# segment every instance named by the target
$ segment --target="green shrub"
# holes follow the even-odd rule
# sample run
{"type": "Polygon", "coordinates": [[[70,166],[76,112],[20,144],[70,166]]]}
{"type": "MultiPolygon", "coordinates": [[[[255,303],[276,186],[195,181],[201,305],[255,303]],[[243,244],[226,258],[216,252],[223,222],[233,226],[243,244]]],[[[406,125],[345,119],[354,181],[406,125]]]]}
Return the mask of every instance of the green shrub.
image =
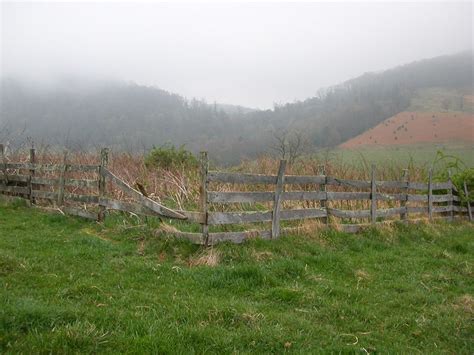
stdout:
{"type": "Polygon", "coordinates": [[[145,165],[149,168],[159,168],[163,169],[180,168],[194,168],[198,166],[198,161],[196,157],[189,151],[183,145],[178,148],[167,144],[159,147],[155,147],[149,152],[145,158],[145,165]]]}
{"type": "Polygon", "coordinates": [[[462,201],[466,203],[470,200],[471,204],[474,200],[474,168],[466,168],[466,169],[452,176],[452,180],[458,191],[462,201]],[[465,196],[464,187],[464,183],[465,181],[468,191],[468,196],[465,196]]]}
{"type": "Polygon", "coordinates": [[[437,151],[437,156],[433,164],[437,172],[436,179],[440,181],[445,181],[449,179],[449,173],[451,173],[451,179],[455,188],[456,188],[463,203],[471,202],[474,201],[474,167],[469,167],[457,156],[445,154],[441,151],[437,151]],[[469,196],[466,196],[464,190],[464,183],[466,183],[469,196]]]}

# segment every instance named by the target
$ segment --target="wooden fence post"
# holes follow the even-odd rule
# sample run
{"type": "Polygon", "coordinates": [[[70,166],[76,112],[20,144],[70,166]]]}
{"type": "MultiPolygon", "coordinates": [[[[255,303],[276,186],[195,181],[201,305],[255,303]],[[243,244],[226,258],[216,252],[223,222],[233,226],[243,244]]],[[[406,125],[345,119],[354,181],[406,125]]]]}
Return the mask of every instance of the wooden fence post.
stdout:
{"type": "Polygon", "coordinates": [[[405,193],[405,194],[404,200],[401,200],[400,205],[400,206],[405,209],[404,212],[400,213],[400,219],[403,221],[407,220],[408,218],[407,206],[408,196],[409,173],[408,169],[403,169],[402,182],[406,186],[402,189],[405,193]]]}
{"type": "Polygon", "coordinates": [[[448,182],[450,183],[450,187],[449,191],[450,199],[447,204],[450,208],[449,213],[449,220],[452,221],[454,220],[454,212],[453,208],[454,204],[454,195],[452,177],[451,170],[448,170],[448,178],[449,176],[448,182]]]}
{"type": "Polygon", "coordinates": [[[65,176],[67,169],[67,151],[64,151],[63,158],[63,163],[62,163],[60,172],[58,188],[57,203],[58,207],[62,206],[64,202],[64,196],[65,180],[65,176]]]}
{"type": "MultiPolygon", "coordinates": [[[[322,192],[326,192],[327,190],[327,179],[324,165],[320,165],[318,171],[319,169],[319,173],[317,174],[324,176],[324,184],[320,184],[319,186],[319,190],[322,192]]],[[[326,200],[321,200],[320,202],[321,208],[325,209],[327,214],[327,204],[326,200]]],[[[322,219],[327,226],[329,223],[329,215],[328,215],[322,219]]],[[[327,194],[326,194],[326,198],[327,198],[327,194]]]]}
{"type": "Polygon", "coordinates": [[[106,191],[106,173],[105,171],[107,167],[108,163],[108,157],[109,149],[104,147],[101,151],[100,156],[99,179],[99,205],[98,222],[104,221],[105,217],[106,206],[100,205],[100,199],[105,197],[106,191]]]}
{"type": "Polygon", "coordinates": [[[2,168],[4,184],[7,185],[8,183],[7,171],[6,166],[6,161],[4,149],[4,145],[2,144],[0,144],[0,156],[2,168]]]}
{"type": "Polygon", "coordinates": [[[376,190],[375,169],[375,164],[372,164],[371,169],[371,196],[370,194],[371,202],[370,211],[371,219],[371,223],[374,224],[376,223],[376,210],[377,206],[376,199],[376,190]]]}
{"type": "Polygon", "coordinates": [[[429,219],[431,222],[432,218],[433,210],[432,184],[432,173],[433,171],[431,167],[429,171],[428,191],[428,211],[429,219]]]}
{"type": "Polygon", "coordinates": [[[469,221],[472,222],[473,218],[472,216],[472,212],[469,197],[469,193],[468,191],[466,182],[464,180],[464,191],[467,201],[467,205],[469,221]]]}
{"type": "Polygon", "coordinates": [[[286,165],[286,160],[280,160],[280,163],[277,178],[275,191],[274,202],[272,217],[272,227],[271,231],[272,235],[272,239],[279,238],[280,234],[280,220],[281,198],[281,194],[283,190],[284,184],[285,173],[286,165]]]}
{"type": "MultiPolygon", "coordinates": [[[[34,167],[29,170],[28,184],[30,205],[35,203],[35,199],[33,196],[34,185],[33,185],[32,181],[35,175],[35,171],[34,167]]],[[[36,163],[35,150],[35,149],[32,145],[32,147],[29,151],[29,161],[32,166],[36,163]]]]}
{"type": "Polygon", "coordinates": [[[208,153],[204,151],[200,153],[200,172],[201,176],[200,195],[200,205],[201,211],[204,216],[204,220],[201,226],[201,229],[204,242],[206,246],[209,244],[209,237],[208,214],[208,199],[207,195],[208,187],[208,170],[209,168],[208,153]]]}

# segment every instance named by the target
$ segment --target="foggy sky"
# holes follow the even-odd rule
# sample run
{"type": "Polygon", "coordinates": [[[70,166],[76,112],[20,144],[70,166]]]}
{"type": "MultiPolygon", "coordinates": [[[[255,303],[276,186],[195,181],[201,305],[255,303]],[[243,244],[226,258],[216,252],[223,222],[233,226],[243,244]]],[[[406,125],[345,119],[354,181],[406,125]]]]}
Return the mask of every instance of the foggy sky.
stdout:
{"type": "Polygon", "coordinates": [[[204,98],[209,102],[229,103],[262,108],[271,107],[274,102],[283,103],[314,96],[319,88],[336,84],[368,71],[377,71],[415,60],[472,49],[472,6],[470,2],[456,3],[337,3],[216,4],[116,3],[1,3],[1,75],[22,77],[26,81],[51,83],[64,76],[77,76],[89,78],[113,78],[154,86],[192,98],[204,98]]]}

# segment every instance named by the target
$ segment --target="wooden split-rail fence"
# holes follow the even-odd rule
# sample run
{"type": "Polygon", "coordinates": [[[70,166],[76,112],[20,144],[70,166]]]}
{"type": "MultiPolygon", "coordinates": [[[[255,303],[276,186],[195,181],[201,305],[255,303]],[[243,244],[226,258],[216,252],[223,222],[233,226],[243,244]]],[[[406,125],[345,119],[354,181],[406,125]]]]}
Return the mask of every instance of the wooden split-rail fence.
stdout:
{"type": "MultiPolygon", "coordinates": [[[[428,182],[410,182],[406,173],[400,181],[376,181],[376,166],[372,166],[371,179],[367,181],[341,179],[326,175],[322,166],[319,175],[285,175],[286,161],[281,161],[276,175],[265,175],[210,171],[207,153],[201,153],[200,211],[184,211],[171,209],[151,199],[132,187],[108,169],[108,149],[102,149],[100,165],[81,165],[69,164],[65,153],[62,164],[40,164],[36,162],[34,149],[30,150],[29,162],[15,163],[7,162],[0,144],[1,161],[0,194],[26,198],[33,204],[40,205],[43,200],[52,203],[62,212],[100,221],[104,220],[107,210],[118,210],[141,215],[156,216],[180,220],[200,225],[200,232],[166,231],[179,237],[186,238],[197,244],[210,245],[225,241],[240,243],[249,238],[277,239],[283,233],[298,232],[299,226],[281,226],[289,221],[308,219],[317,219],[329,227],[336,226],[347,232],[355,232],[365,227],[381,222],[399,220],[408,222],[421,217],[452,219],[466,217],[472,222],[471,205],[461,206],[459,194],[451,180],[435,183],[430,170],[428,182]],[[368,209],[343,209],[332,206],[336,201],[368,202],[368,209]],[[126,201],[114,199],[107,196],[107,184],[113,184],[130,198],[126,201]],[[229,225],[247,226],[254,223],[270,227],[240,231],[221,231],[229,225]],[[253,191],[219,191],[219,186],[253,185],[253,191]],[[247,205],[256,206],[272,206],[266,210],[250,211],[236,210],[239,206],[247,205]],[[289,201],[300,203],[313,203],[312,208],[284,208],[289,201]],[[392,207],[379,209],[379,202],[389,203],[392,207]],[[286,191],[288,186],[297,186],[298,190],[286,191]],[[369,223],[351,223],[363,219],[369,223]],[[358,191],[339,191],[342,189],[350,189],[358,191]],[[235,206],[229,210],[228,205],[235,206]]],[[[468,196],[467,187],[464,183],[464,194],[468,196]]]]}

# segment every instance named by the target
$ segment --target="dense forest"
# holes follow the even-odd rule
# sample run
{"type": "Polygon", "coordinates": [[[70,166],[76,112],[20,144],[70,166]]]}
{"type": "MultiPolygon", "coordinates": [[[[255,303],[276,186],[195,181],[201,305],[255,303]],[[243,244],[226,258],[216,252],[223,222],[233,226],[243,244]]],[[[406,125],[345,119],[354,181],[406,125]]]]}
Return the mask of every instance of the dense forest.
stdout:
{"type": "Polygon", "coordinates": [[[252,157],[263,152],[280,152],[286,150],[317,149],[321,147],[335,146],[363,132],[396,113],[406,110],[416,90],[431,87],[445,87],[472,90],[472,51],[458,54],[419,61],[378,73],[368,73],[333,87],[319,90],[315,96],[302,101],[275,106],[270,110],[254,110],[239,106],[206,103],[202,100],[188,99],[157,88],[122,82],[83,82],[71,79],[50,87],[26,85],[15,78],[2,78],[1,84],[0,121],[0,140],[16,144],[26,141],[85,149],[107,146],[130,151],[144,150],[168,143],[183,145],[194,151],[208,150],[217,161],[233,163],[245,157],[252,157]]]}

